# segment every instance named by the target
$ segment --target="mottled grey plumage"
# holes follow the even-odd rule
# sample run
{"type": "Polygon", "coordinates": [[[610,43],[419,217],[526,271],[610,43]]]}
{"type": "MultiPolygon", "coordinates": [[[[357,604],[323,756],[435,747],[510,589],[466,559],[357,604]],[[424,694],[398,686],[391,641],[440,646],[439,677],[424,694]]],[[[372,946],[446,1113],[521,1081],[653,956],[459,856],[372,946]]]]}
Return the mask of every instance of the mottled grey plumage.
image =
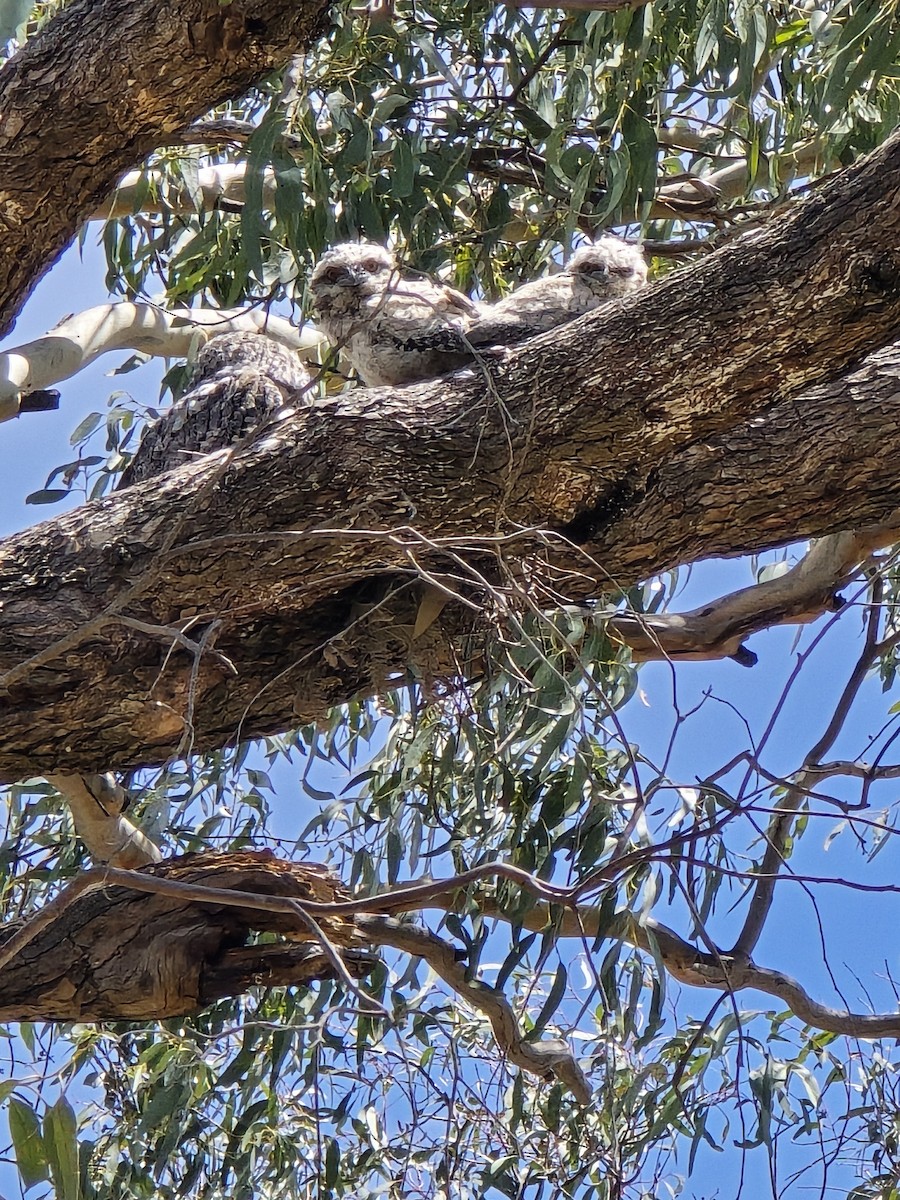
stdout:
{"type": "Polygon", "coordinates": [[[185,393],[145,430],[142,440],[116,486],[126,487],[186,464],[196,458],[236,443],[284,406],[306,402],[303,392],[311,379],[296,354],[266,336],[255,333],[227,333],[213,338],[200,350],[185,393]]]}
{"type": "Polygon", "coordinates": [[[461,366],[474,357],[465,340],[465,332],[482,308],[455,289],[423,279],[403,279],[393,255],[383,247],[370,243],[347,243],[324,254],[309,279],[319,328],[342,352],[368,386],[395,386],[434,377],[461,366]]]}
{"type": "Polygon", "coordinates": [[[611,300],[643,287],[647,279],[647,267],[640,248],[609,234],[580,248],[561,272],[524,284],[497,303],[487,306],[481,318],[470,325],[466,335],[471,345],[479,348],[494,345],[509,345],[554,328],[588,312],[611,300]]]}

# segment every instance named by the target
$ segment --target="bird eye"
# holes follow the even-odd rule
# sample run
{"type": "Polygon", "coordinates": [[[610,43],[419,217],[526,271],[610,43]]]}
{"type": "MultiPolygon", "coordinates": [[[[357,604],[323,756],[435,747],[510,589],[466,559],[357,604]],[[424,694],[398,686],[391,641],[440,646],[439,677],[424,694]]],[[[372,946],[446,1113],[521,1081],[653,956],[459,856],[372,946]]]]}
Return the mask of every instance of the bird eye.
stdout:
{"type": "Polygon", "coordinates": [[[363,266],[366,271],[372,273],[377,273],[383,269],[385,265],[380,259],[374,258],[368,258],[363,261],[363,266]]]}

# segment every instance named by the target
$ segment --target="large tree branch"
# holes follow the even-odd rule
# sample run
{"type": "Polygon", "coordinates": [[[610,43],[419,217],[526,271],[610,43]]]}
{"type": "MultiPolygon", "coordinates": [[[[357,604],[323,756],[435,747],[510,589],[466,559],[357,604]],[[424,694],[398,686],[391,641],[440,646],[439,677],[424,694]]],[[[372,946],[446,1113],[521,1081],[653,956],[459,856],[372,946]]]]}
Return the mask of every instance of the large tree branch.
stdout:
{"type": "Polygon", "coordinates": [[[255,445],[212,456],[140,489],[129,489],[9,540],[0,549],[0,683],[6,686],[0,738],[0,776],[8,779],[39,771],[69,774],[164,759],[178,748],[204,749],[315,717],[329,704],[385,686],[413,660],[427,673],[446,676],[460,669],[452,635],[472,630],[471,613],[451,605],[423,634],[411,581],[424,563],[453,590],[455,574],[471,587],[475,573],[530,560],[529,577],[540,582],[544,571],[575,600],[677,563],[885,521],[900,505],[895,352],[876,354],[845,383],[803,386],[844,369],[865,346],[891,339],[900,324],[900,141],[895,139],[790,216],[635,297],[520,347],[503,362],[406,389],[367,391],[324,402],[272,427],[255,445]],[[217,621],[216,649],[238,666],[232,677],[213,655],[200,663],[144,637],[123,618],[179,628],[217,621]]]}
{"type": "MultiPolygon", "coordinates": [[[[900,1030],[897,1013],[869,1014],[836,1010],[814,999],[791,977],[710,947],[702,951],[661,922],[623,910],[610,914],[606,909],[571,903],[576,889],[556,888],[504,863],[489,863],[451,879],[401,886],[379,895],[351,898],[326,867],[280,861],[264,850],[186,856],[136,872],[98,868],[83,874],[27,921],[11,923],[0,934],[0,1013],[7,1019],[84,1020],[123,1018],[144,1019],[187,1014],[223,994],[234,995],[256,983],[298,984],[310,980],[305,956],[299,961],[285,942],[319,941],[327,959],[365,945],[386,945],[424,959],[456,993],[489,1018],[501,1048],[517,1066],[546,1078],[556,1076],[584,1103],[589,1099],[588,1084],[564,1042],[524,1040],[504,993],[470,976],[451,945],[422,927],[375,914],[411,912],[426,906],[451,912],[472,877],[513,876],[525,890],[541,898],[529,910],[508,917],[489,888],[474,898],[484,914],[559,938],[619,940],[658,957],[672,977],[693,986],[734,992],[750,988],[781,998],[799,1018],[822,1030],[862,1037],[893,1036],[900,1030]],[[276,947],[245,945],[253,930],[281,935],[276,947]],[[315,934],[309,931],[304,917],[314,917],[315,934]]],[[[603,872],[610,877],[620,873],[613,862],[603,872]]]]}
{"type": "Polygon", "coordinates": [[[672,554],[667,562],[658,558],[656,567],[742,551],[745,546],[734,541],[735,523],[756,522],[759,547],[855,528],[892,524],[898,496],[889,465],[895,446],[900,346],[891,345],[869,356],[858,368],[842,378],[819,384],[771,407],[758,419],[738,423],[714,437],[681,447],[648,478],[646,489],[598,534],[597,554],[603,555],[615,546],[617,560],[630,577],[629,560],[646,562],[648,547],[666,545],[672,554]],[[684,497],[696,502],[691,521],[684,521],[684,497]]]}
{"type": "Polygon", "coordinates": [[[237,95],[285,61],[322,29],[327,5],[320,0],[234,0],[226,6],[215,0],[73,0],[0,71],[0,297],[0,329],[6,330],[34,285],[70,241],[80,224],[111,194],[118,179],[174,133],[211,107],[237,95]]]}
{"type": "MultiPolygon", "coordinates": [[[[26,923],[9,925],[0,933],[0,1015],[90,1020],[116,1016],[160,1018],[194,1011],[215,996],[238,994],[253,983],[303,983],[324,973],[320,959],[297,958],[283,940],[277,949],[244,945],[251,930],[279,933],[287,942],[316,940],[338,975],[351,985],[341,951],[364,943],[389,946],[424,959],[451,988],[489,1020],[500,1047],[512,1063],[547,1080],[560,1079],[584,1105],[590,1102],[590,1087],[565,1043],[553,1039],[525,1040],[513,1010],[502,991],[470,977],[451,945],[424,928],[367,912],[408,911],[414,897],[456,887],[471,877],[508,875],[530,884],[528,873],[504,864],[490,864],[452,880],[396,889],[385,897],[350,898],[330,871],[320,865],[281,862],[267,851],[187,855],[139,872],[100,868],[84,873],[26,923]]],[[[560,895],[560,889],[534,881],[538,894],[560,895]]]]}

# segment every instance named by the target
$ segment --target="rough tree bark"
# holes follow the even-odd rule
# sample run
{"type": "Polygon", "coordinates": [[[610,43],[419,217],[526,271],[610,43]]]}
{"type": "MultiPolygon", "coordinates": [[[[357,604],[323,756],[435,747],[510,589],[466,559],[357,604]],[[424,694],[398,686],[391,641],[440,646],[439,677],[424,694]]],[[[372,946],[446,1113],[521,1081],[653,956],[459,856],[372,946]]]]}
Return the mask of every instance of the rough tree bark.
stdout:
{"type": "MultiPolygon", "coordinates": [[[[585,1105],[592,1099],[588,1083],[565,1041],[527,1036],[502,991],[472,978],[451,944],[413,923],[370,914],[409,911],[412,904],[428,902],[446,885],[430,883],[393,890],[390,896],[352,899],[328,867],[282,861],[266,850],[187,855],[150,866],[139,872],[98,869],[81,876],[27,922],[7,923],[0,932],[0,1020],[158,1019],[192,1013],[219,998],[235,996],[253,986],[294,986],[335,977],[354,990],[353,976],[365,974],[379,961],[368,946],[389,946],[425,959],[436,973],[490,1022],[501,1053],[513,1064],[548,1081],[558,1079],[585,1105]],[[279,940],[250,944],[250,935],[261,931],[277,935],[279,940]]],[[[491,863],[446,882],[450,894],[440,897],[451,905],[457,884],[473,882],[472,876],[511,875],[518,868],[491,863]]],[[[359,993],[360,1005],[390,1017],[378,1002],[359,993]]]]}
{"type": "Polygon", "coordinates": [[[302,48],[325,27],[325,0],[233,0],[225,7],[216,0],[73,0],[0,71],[0,298],[0,334],[7,330],[32,288],[73,237],[79,225],[111,194],[119,177],[206,110],[243,92],[302,48]]]}
{"type": "Polygon", "coordinates": [[[494,572],[497,556],[577,598],[708,554],[739,553],[809,535],[885,521],[898,506],[895,352],[872,356],[847,382],[821,383],[897,333],[900,319],[900,139],[895,138],[762,234],[722,251],[646,292],[518,349],[502,362],[412,388],[368,391],[304,410],[257,441],[27,531],[0,547],[0,687],[0,778],[131,766],[288,727],[359,691],[372,692],[415,659],[438,675],[454,670],[439,625],[458,635],[472,630],[472,615],[453,605],[412,645],[419,601],[411,586],[417,563],[459,577],[474,568],[494,572]],[[170,654],[169,627],[194,628],[199,650],[170,654]],[[446,543],[441,553],[404,526],[446,543]],[[158,627],[137,632],[125,618],[158,627]]]}
{"type": "MultiPolygon", "coordinates": [[[[418,656],[429,671],[448,674],[477,617],[453,604],[421,635],[415,569],[419,562],[450,576],[495,569],[498,555],[533,579],[547,571],[576,598],[710,553],[737,553],[805,535],[885,520],[899,504],[894,474],[893,359],[872,360],[848,386],[824,383],[897,334],[900,320],[900,141],[896,137],[765,230],[622,305],[529,344],[492,367],[398,392],[372,392],[302,413],[246,447],[30,530],[0,547],[1,778],[131,766],[289,726],[354,693],[374,691],[418,656]],[[413,535],[388,536],[404,525],[469,547],[458,562],[413,535]],[[172,627],[193,629],[198,651],[169,653],[172,627]],[[847,466],[850,448],[861,463],[857,477],[847,466]]],[[[122,171],[209,105],[243,88],[315,32],[322,8],[268,0],[150,2],[75,0],[0,73],[0,186],[6,202],[4,292],[6,318],[122,171]]]]}
{"type": "MultiPolygon", "coordinates": [[[[151,895],[114,886],[82,895],[31,939],[3,968],[0,992],[0,1020],[48,1020],[159,1019],[193,1012],[221,997],[237,995],[254,985],[302,985],[331,971],[309,931],[296,916],[250,909],[203,905],[166,895],[151,895]],[[260,945],[246,945],[252,932],[279,933],[283,941],[260,945]]],[[[326,903],[350,898],[332,873],[315,864],[282,863],[268,851],[242,853],[189,855],[146,868],[146,873],[164,880],[326,903]]],[[[365,945],[352,919],[330,918],[324,922],[329,940],[346,950],[365,945]]],[[[0,930],[0,952],[19,932],[23,922],[9,922],[0,930]]]]}

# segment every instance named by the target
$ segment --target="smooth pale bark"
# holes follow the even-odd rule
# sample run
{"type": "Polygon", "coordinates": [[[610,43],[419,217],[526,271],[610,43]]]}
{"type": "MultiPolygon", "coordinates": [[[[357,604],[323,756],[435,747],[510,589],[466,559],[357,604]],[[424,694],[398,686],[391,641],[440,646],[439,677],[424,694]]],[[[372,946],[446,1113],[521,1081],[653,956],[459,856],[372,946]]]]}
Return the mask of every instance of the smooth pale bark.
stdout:
{"type": "Polygon", "coordinates": [[[242,93],[310,42],[325,26],[328,5],[321,0],[235,0],[224,6],[217,0],[73,0],[0,71],[0,327],[7,331],[28,294],[88,217],[112,194],[118,178],[209,108],[242,93]]]}
{"type": "Polygon", "coordinates": [[[202,308],[165,310],[153,304],[122,302],[96,306],[66,318],[43,336],[0,353],[0,423],[18,415],[23,394],[51,386],[75,375],[101,355],[128,348],[156,357],[187,357],[198,337],[210,337],[227,332],[259,332],[297,351],[305,359],[322,350],[323,339],[308,326],[298,330],[286,318],[268,314],[264,308],[226,309],[202,308]]]}
{"type": "MultiPolygon", "coordinates": [[[[90,215],[93,220],[127,217],[139,207],[142,213],[192,214],[198,211],[210,211],[223,203],[241,206],[246,200],[248,183],[253,176],[246,162],[231,162],[202,167],[190,187],[183,180],[171,179],[162,171],[150,171],[149,178],[154,185],[147,196],[148,173],[136,170],[121,178],[115,192],[90,215]]],[[[702,219],[725,211],[725,202],[743,197],[752,182],[749,160],[739,157],[718,170],[704,176],[661,183],[650,211],[651,219],[690,218],[702,219]]],[[[833,164],[820,142],[811,141],[777,158],[770,168],[778,183],[784,184],[796,176],[819,174],[833,164]]],[[[502,153],[492,157],[484,151],[473,164],[472,170],[483,177],[504,179],[511,183],[530,183],[533,177],[522,166],[503,166],[502,153]]],[[[681,148],[686,143],[700,147],[704,142],[690,131],[658,129],[659,144],[681,148]]],[[[275,171],[265,167],[261,181],[261,203],[268,210],[274,205],[277,187],[275,171]]],[[[227,122],[210,123],[210,142],[226,138],[227,122]]],[[[184,132],[182,140],[203,143],[202,129],[195,127],[184,132]]],[[[303,146],[286,135],[284,147],[302,157],[303,146]]],[[[247,132],[235,130],[230,139],[246,142],[247,132]]],[[[619,220],[640,219],[640,214],[619,214],[619,220]]],[[[762,185],[770,182],[761,167],[762,185]]]]}
{"type": "MultiPolygon", "coordinates": [[[[239,205],[245,204],[248,180],[252,177],[247,163],[219,163],[198,170],[195,189],[182,182],[169,182],[161,172],[151,172],[150,177],[156,185],[149,197],[145,196],[147,177],[145,172],[136,170],[125,175],[119,183],[112,197],[107,198],[91,216],[92,221],[131,216],[139,207],[140,213],[193,214],[199,211],[211,211],[223,200],[239,205]]],[[[276,178],[272,168],[265,168],[262,178],[262,202],[267,209],[275,202],[276,178]]]]}
{"type": "Polygon", "coordinates": [[[895,523],[829,535],[815,541],[803,559],[784,574],[731,593],[691,611],[650,614],[618,612],[607,621],[607,633],[630,648],[636,662],[655,659],[690,660],[732,657],[745,666],[755,666],[756,656],[742,643],[752,634],[780,623],[803,624],[814,621],[825,613],[838,611],[845,603],[837,590],[849,581],[876,550],[899,540],[900,530],[895,523]]]}
{"type": "Polygon", "coordinates": [[[0,777],[101,770],[152,762],[317,718],[331,704],[390,685],[410,667],[442,678],[465,666],[464,637],[480,626],[471,610],[452,603],[424,622],[416,571],[423,565],[438,575],[431,583],[482,599],[473,571],[502,579],[499,558],[514,579],[545,578],[574,601],[704,555],[743,553],[804,536],[884,523],[900,505],[900,423],[894,418],[900,357],[893,349],[875,355],[843,382],[818,382],[843,370],[866,346],[890,340],[900,324],[900,143],[895,139],[785,220],[636,296],[517,349],[501,362],[407,389],[362,391],[308,408],[244,445],[29,530],[0,546],[0,682],[9,690],[0,708],[0,777]],[[170,626],[208,632],[204,655],[171,650],[170,626]],[[160,628],[158,636],[119,624],[122,615],[160,628]]]}
{"type": "Polygon", "coordinates": [[[91,775],[47,775],[47,781],[63,796],[71,811],[77,834],[88,850],[95,863],[105,863],[125,869],[134,869],[162,860],[162,855],[158,847],[123,814],[129,799],[128,794],[111,773],[91,775]]]}

